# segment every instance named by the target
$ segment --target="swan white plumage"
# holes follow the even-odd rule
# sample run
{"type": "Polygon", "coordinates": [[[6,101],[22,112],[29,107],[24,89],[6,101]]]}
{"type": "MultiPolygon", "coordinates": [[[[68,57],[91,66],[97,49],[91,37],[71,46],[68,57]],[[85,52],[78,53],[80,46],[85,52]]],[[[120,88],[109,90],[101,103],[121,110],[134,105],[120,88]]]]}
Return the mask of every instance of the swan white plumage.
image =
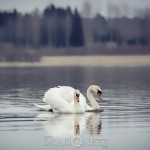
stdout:
{"type": "Polygon", "coordinates": [[[65,91],[56,90],[56,88],[53,88],[49,90],[48,93],[46,93],[44,98],[43,101],[50,105],[54,112],[59,113],[84,113],[85,111],[80,105],[79,103],[80,99],[79,100],[80,92],[79,90],[74,90],[67,95],[67,96],[65,95],[65,91]],[[68,96],[69,96],[72,95],[73,99],[72,103],[67,101],[69,97],[66,97],[68,96]],[[48,98],[50,99],[47,99],[47,97],[48,95],[49,96],[48,98]]]}
{"type": "Polygon", "coordinates": [[[87,105],[87,107],[86,111],[91,110],[100,110],[100,106],[97,102],[94,97],[94,93],[98,96],[100,100],[102,100],[101,93],[102,95],[102,91],[100,87],[96,85],[92,85],[88,87],[87,92],[87,97],[90,102],[92,107],[91,107],[87,105]]]}
{"type": "Polygon", "coordinates": [[[49,102],[50,105],[54,111],[54,112],[63,113],[84,113],[85,111],[85,109],[81,107],[80,102],[79,104],[80,98],[80,91],[78,90],[74,90],[73,95],[74,97],[72,102],[69,102],[66,100],[67,99],[67,96],[66,99],[64,98],[63,97],[62,95],[59,95],[60,93],[59,94],[57,93],[51,97],[51,100],[49,102]]]}
{"type": "MultiPolygon", "coordinates": [[[[74,99],[74,98],[73,94],[75,89],[71,87],[67,86],[57,86],[59,87],[50,88],[45,94],[43,100],[47,105],[43,105],[33,104],[42,110],[46,110],[47,111],[51,109],[52,109],[52,107],[50,103],[51,102],[51,98],[57,98],[57,96],[59,96],[64,99],[68,102],[71,103],[74,99]]],[[[92,106],[91,108],[86,102],[86,98],[80,93],[80,101],[79,103],[82,108],[85,111],[99,110],[100,108],[99,104],[97,103],[93,95],[94,93],[97,94],[100,99],[102,99],[101,97],[102,91],[101,93],[101,88],[99,86],[95,85],[91,85],[87,90],[87,97],[90,102],[92,106]]]]}

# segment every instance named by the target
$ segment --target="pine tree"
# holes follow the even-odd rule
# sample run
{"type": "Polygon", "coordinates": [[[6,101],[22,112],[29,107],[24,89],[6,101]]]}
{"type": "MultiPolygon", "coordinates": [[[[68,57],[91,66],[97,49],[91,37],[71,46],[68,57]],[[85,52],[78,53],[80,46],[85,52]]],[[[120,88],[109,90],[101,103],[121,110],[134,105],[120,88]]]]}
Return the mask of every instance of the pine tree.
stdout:
{"type": "Polygon", "coordinates": [[[77,10],[76,8],[75,13],[76,14],[72,15],[72,24],[70,36],[69,41],[71,46],[76,47],[85,45],[84,44],[84,36],[83,31],[82,20],[77,10]]]}

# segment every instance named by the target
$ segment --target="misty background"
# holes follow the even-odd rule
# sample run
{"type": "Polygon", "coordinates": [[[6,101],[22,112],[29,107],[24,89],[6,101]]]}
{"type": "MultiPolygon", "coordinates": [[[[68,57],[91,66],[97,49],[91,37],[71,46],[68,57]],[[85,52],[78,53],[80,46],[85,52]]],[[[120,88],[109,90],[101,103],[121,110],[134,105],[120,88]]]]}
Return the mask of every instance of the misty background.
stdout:
{"type": "Polygon", "coordinates": [[[29,1],[23,1],[17,0],[11,1],[5,0],[0,0],[0,61],[38,61],[42,56],[75,55],[101,55],[124,54],[150,54],[150,9],[148,0],[140,1],[120,1],[116,0],[112,1],[100,1],[96,0],[92,1],[88,0],[78,1],[61,0],[29,1]]]}

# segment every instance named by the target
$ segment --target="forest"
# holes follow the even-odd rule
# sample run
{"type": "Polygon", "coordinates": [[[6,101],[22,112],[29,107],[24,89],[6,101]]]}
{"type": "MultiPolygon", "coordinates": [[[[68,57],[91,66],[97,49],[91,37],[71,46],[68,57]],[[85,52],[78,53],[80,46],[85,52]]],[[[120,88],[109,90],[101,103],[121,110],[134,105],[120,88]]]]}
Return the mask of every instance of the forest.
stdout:
{"type": "Polygon", "coordinates": [[[49,6],[45,8],[42,14],[39,13],[38,9],[31,13],[25,14],[20,13],[15,9],[12,11],[0,11],[0,51],[1,55],[0,57],[0,61],[11,61],[18,60],[22,61],[29,60],[34,61],[38,59],[43,55],[70,55],[74,54],[79,55],[84,54],[127,53],[149,53],[150,43],[150,14],[149,12],[142,17],[137,16],[133,18],[124,17],[106,18],[99,14],[92,18],[84,17],[78,12],[78,9],[73,10],[69,7],[65,8],[58,8],[53,5],[49,5],[49,6]]]}

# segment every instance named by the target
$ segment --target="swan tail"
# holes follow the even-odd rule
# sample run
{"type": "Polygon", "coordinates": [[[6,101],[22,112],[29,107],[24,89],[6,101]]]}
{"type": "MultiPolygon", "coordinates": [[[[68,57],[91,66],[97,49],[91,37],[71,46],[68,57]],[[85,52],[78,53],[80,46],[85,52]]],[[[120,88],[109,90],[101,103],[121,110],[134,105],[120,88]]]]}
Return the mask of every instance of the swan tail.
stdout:
{"type": "Polygon", "coordinates": [[[48,111],[52,109],[50,105],[41,105],[34,103],[33,104],[41,110],[48,111]]]}

